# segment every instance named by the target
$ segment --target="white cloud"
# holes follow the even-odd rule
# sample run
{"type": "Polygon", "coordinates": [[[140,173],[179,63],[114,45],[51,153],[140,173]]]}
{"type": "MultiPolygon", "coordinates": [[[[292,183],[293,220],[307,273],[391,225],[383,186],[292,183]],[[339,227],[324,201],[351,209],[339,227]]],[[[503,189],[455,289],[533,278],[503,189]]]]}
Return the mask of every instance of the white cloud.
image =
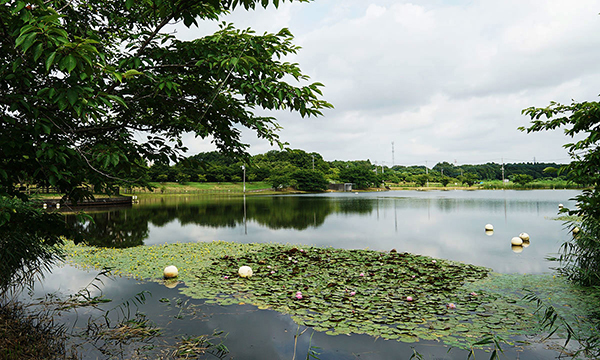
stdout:
{"type": "MultiPolygon", "coordinates": [[[[293,147],[321,153],[326,159],[367,159],[391,162],[391,141],[396,143],[396,163],[416,163],[458,160],[459,163],[498,161],[503,157],[523,161],[539,159],[567,161],[568,157],[561,145],[568,141],[560,132],[526,135],[516,128],[528,124],[528,119],[520,114],[522,109],[531,106],[546,106],[550,101],[595,100],[599,91],[600,69],[597,64],[600,53],[600,0],[580,0],[571,3],[560,0],[452,1],[323,0],[309,4],[285,3],[278,8],[253,12],[236,11],[229,19],[239,27],[253,26],[260,33],[288,26],[303,49],[292,59],[315,81],[323,82],[325,98],[336,106],[335,110],[328,110],[320,119],[301,119],[297,114],[286,112],[275,113],[284,128],[280,136],[293,147]]],[[[252,144],[251,153],[267,152],[269,145],[244,130],[244,140],[252,144]]],[[[193,144],[191,152],[204,151],[208,146],[193,144]]]]}

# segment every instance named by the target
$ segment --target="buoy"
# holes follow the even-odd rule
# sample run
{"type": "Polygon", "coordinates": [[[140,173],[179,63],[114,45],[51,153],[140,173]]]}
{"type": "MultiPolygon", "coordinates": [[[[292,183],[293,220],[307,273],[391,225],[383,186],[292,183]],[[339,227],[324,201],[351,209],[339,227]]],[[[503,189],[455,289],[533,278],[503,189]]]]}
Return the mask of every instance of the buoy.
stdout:
{"type": "Polygon", "coordinates": [[[574,229],[573,227],[572,233],[574,234],[578,234],[580,231],[581,230],[577,227],[575,227],[574,229]]]}
{"type": "Polygon", "coordinates": [[[558,208],[561,209],[563,209],[564,206],[561,202],[559,205],[558,203],[558,208]]]}
{"type": "Polygon", "coordinates": [[[519,237],[513,237],[511,240],[511,244],[515,246],[521,246],[523,244],[523,240],[519,237]]]}
{"type": "Polygon", "coordinates": [[[529,241],[530,239],[529,235],[526,233],[522,233],[519,235],[519,239],[520,237],[525,243],[525,241],[529,241]]]}
{"type": "Polygon", "coordinates": [[[163,273],[165,278],[169,279],[170,278],[174,278],[178,276],[178,270],[175,266],[171,265],[172,266],[166,266],[163,273]]]}
{"type": "Polygon", "coordinates": [[[513,245],[512,244],[511,248],[513,252],[517,253],[521,253],[523,250],[523,246],[513,245]]]}
{"type": "Polygon", "coordinates": [[[494,233],[494,231],[492,230],[486,230],[485,233],[487,236],[492,236],[494,233]]]}
{"type": "Polygon", "coordinates": [[[494,229],[492,224],[486,224],[485,226],[485,230],[488,231],[493,231],[494,229]]]}
{"type": "Polygon", "coordinates": [[[47,205],[45,202],[43,205],[43,209],[47,209],[47,205]]]}
{"type": "Polygon", "coordinates": [[[248,266],[243,266],[239,268],[238,272],[240,277],[248,278],[252,276],[253,272],[251,268],[248,266]]]}
{"type": "Polygon", "coordinates": [[[60,209],[60,203],[57,203],[56,206],[57,209],[60,209]]]}

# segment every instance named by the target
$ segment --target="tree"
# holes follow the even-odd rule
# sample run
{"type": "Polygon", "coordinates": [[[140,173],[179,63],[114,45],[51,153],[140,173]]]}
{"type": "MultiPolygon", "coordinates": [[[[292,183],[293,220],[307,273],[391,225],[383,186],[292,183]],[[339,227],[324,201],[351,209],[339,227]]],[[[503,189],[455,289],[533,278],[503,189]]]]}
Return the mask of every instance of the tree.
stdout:
{"type": "Polygon", "coordinates": [[[584,286],[600,286],[600,218],[600,148],[600,102],[573,102],[569,105],[563,105],[552,101],[549,106],[544,108],[531,107],[521,111],[531,118],[531,124],[528,128],[520,127],[520,131],[535,132],[563,128],[566,135],[572,138],[578,136],[580,140],[563,145],[568,151],[572,160],[570,164],[564,165],[558,170],[558,175],[565,174],[568,180],[589,187],[576,197],[577,207],[573,210],[565,210],[571,215],[578,216],[580,220],[571,222],[571,228],[579,227],[580,231],[572,240],[565,242],[561,248],[561,254],[558,259],[561,265],[559,271],[573,281],[584,286]]]}
{"type": "Polygon", "coordinates": [[[445,187],[447,186],[447,184],[451,182],[451,178],[447,176],[445,176],[440,179],[440,183],[445,187]]]}
{"type": "MultiPolygon", "coordinates": [[[[200,1],[178,0],[134,2],[85,0],[74,3],[61,0],[17,1],[0,6],[0,43],[2,47],[0,58],[0,135],[1,162],[0,179],[0,195],[21,197],[14,185],[20,183],[51,184],[75,201],[90,195],[91,186],[108,192],[120,183],[143,184],[141,176],[146,170],[144,160],[159,161],[175,160],[184,149],[180,136],[189,131],[203,138],[210,136],[221,151],[240,156],[246,155],[247,145],[241,142],[239,126],[246,127],[271,143],[282,145],[277,133],[279,126],[274,118],[255,115],[250,109],[258,107],[271,110],[286,109],[299,112],[302,117],[322,115],[321,110],[332,106],[321,98],[320,82],[295,87],[282,79],[308,80],[296,64],[282,62],[278,59],[298,51],[287,28],[275,34],[256,35],[252,30],[237,30],[230,24],[223,24],[216,34],[190,41],[181,41],[163,29],[169,23],[180,22],[189,27],[201,20],[213,20],[237,7],[254,8],[259,0],[210,0],[200,1]],[[142,142],[133,134],[141,132],[148,134],[147,140],[142,142]]],[[[269,1],[260,1],[266,7],[269,1]]]]}
{"type": "Polygon", "coordinates": [[[521,174],[516,174],[512,176],[512,181],[516,183],[521,186],[524,186],[534,180],[532,176],[531,175],[521,174]]]}
{"type": "Polygon", "coordinates": [[[377,181],[377,177],[373,171],[369,168],[361,166],[351,166],[353,167],[341,168],[339,175],[341,181],[349,183],[353,183],[357,189],[365,189],[373,185],[377,181]]]}
{"type": "Polygon", "coordinates": [[[465,173],[464,175],[459,177],[458,179],[464,184],[467,184],[468,188],[469,187],[473,186],[476,181],[477,183],[478,177],[476,174],[470,173],[465,173]]]}
{"type": "Polygon", "coordinates": [[[417,175],[413,176],[413,181],[418,185],[416,186],[422,187],[427,183],[429,179],[429,175],[427,174],[419,174],[421,175],[417,175]]]}
{"type": "MultiPolygon", "coordinates": [[[[19,192],[19,184],[51,185],[64,195],[64,200],[78,201],[92,196],[93,191],[116,192],[119,186],[147,185],[147,164],[175,162],[185,150],[182,141],[182,134],[192,133],[201,138],[210,137],[220,151],[239,157],[247,157],[247,144],[241,143],[241,127],[245,127],[272,144],[284,145],[277,132],[280,128],[275,118],[253,114],[252,109],[259,108],[271,110],[289,109],[304,116],[318,116],[333,106],[322,99],[321,83],[306,83],[309,79],[296,64],[280,61],[287,55],[296,53],[299,48],[292,43],[293,36],[287,29],[271,34],[256,35],[251,29],[239,30],[224,22],[215,34],[189,41],[182,41],[166,30],[165,25],[179,22],[190,28],[203,20],[218,20],[220,16],[240,7],[249,9],[270,4],[269,0],[182,0],[114,1],[17,0],[1,2],[0,14],[0,197],[3,201],[0,212],[7,214],[22,211],[0,223],[0,232],[17,224],[14,219],[32,214],[9,200],[18,197],[27,201],[27,196],[19,192]],[[294,79],[305,84],[292,85],[286,79],[294,79]]],[[[2,248],[2,260],[12,252],[11,246],[2,248]]],[[[276,7],[280,0],[272,0],[276,7]]]]}
{"type": "Polygon", "coordinates": [[[295,186],[297,190],[306,191],[323,191],[327,190],[328,186],[328,182],[322,172],[304,169],[299,169],[291,174],[291,179],[295,180],[295,186]]]}

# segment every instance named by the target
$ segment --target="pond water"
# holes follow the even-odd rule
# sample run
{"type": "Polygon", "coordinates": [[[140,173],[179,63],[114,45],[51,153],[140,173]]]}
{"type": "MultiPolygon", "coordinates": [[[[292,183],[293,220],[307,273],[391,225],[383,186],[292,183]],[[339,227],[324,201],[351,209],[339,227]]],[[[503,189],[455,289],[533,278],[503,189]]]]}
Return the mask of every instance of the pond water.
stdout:
{"type": "MultiPolygon", "coordinates": [[[[465,262],[488,267],[499,273],[548,273],[552,264],[544,259],[555,253],[568,234],[563,222],[555,220],[559,202],[570,208],[575,205],[571,199],[580,192],[569,190],[537,190],[533,191],[395,191],[364,193],[333,193],[313,195],[210,197],[179,196],[143,198],[131,208],[110,210],[90,213],[95,221],[79,223],[74,216],[66,215],[67,220],[83,232],[89,243],[100,246],[123,247],[168,243],[222,240],[248,243],[265,242],[300,244],[350,249],[396,250],[465,262]],[[526,231],[531,237],[530,246],[523,249],[512,249],[509,239],[526,231]],[[494,226],[493,234],[486,234],[483,227],[488,223],[494,226]]],[[[426,341],[410,344],[373,338],[365,335],[333,336],[315,332],[310,344],[311,329],[294,341],[298,327],[288,316],[269,310],[259,310],[249,305],[227,306],[204,304],[156,283],[117,277],[101,286],[103,294],[114,301],[103,308],[112,308],[145,290],[153,294],[140,309],[166,333],[195,336],[212,333],[216,328],[230,335],[223,341],[230,351],[230,356],[240,359],[294,359],[305,359],[310,345],[319,347],[319,359],[408,359],[417,350],[427,359],[467,359],[467,352],[426,341]]],[[[56,268],[35,290],[34,297],[50,292],[70,294],[87,285],[98,273],[79,270],[68,265],[56,268]]],[[[525,347],[510,347],[505,350],[508,358],[533,359],[554,358],[558,353],[539,344],[525,347]]],[[[84,358],[108,358],[95,348],[87,346],[84,358]]],[[[63,321],[72,325],[82,314],[63,314],[63,321]]],[[[84,325],[80,318],[74,329],[84,325]]],[[[489,358],[488,354],[479,354],[477,358],[489,358]]],[[[95,310],[87,310],[87,316],[94,314],[95,310]]],[[[165,341],[171,342],[175,339],[167,336],[165,341]]]]}

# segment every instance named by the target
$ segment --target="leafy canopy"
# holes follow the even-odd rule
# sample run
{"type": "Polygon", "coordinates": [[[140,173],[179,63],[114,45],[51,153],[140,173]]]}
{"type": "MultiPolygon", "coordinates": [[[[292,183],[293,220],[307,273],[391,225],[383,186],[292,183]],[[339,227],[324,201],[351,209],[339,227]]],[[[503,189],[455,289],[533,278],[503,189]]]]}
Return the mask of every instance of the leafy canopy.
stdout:
{"type": "Polygon", "coordinates": [[[563,128],[566,135],[572,138],[578,136],[582,139],[564,145],[572,159],[571,163],[563,166],[558,170],[558,174],[565,174],[568,179],[578,184],[589,186],[581,194],[575,197],[577,208],[573,210],[567,210],[569,214],[578,216],[581,221],[570,223],[572,227],[578,226],[581,230],[571,240],[564,243],[561,249],[561,254],[558,259],[561,263],[560,272],[566,275],[571,280],[585,286],[600,286],[600,171],[600,111],[600,102],[577,102],[573,101],[570,105],[563,105],[552,101],[549,106],[544,108],[538,108],[530,107],[522,111],[532,119],[530,128],[520,127],[520,131],[534,132],[563,128]]]}
{"type": "Polygon", "coordinates": [[[150,0],[138,1],[54,0],[40,1],[0,0],[0,196],[20,196],[16,184],[53,185],[73,201],[89,197],[92,190],[110,192],[117,185],[145,184],[146,163],[177,159],[185,148],[181,140],[183,133],[193,133],[200,138],[211,138],[220,151],[243,157],[248,146],[241,141],[240,128],[247,127],[272,144],[284,145],[277,133],[280,127],[274,117],[255,115],[254,108],[297,111],[302,117],[322,115],[322,110],[333,106],[320,98],[322,83],[310,83],[297,64],[283,61],[284,56],[298,52],[299,47],[292,44],[293,35],[287,29],[271,34],[256,35],[251,29],[239,30],[224,22],[215,34],[190,41],[181,41],[165,30],[166,25],[181,22],[188,27],[197,26],[199,21],[214,20],[236,8],[253,9],[257,6],[279,5],[280,0],[150,0]],[[289,84],[286,79],[296,79],[297,85],[289,84]]]}

